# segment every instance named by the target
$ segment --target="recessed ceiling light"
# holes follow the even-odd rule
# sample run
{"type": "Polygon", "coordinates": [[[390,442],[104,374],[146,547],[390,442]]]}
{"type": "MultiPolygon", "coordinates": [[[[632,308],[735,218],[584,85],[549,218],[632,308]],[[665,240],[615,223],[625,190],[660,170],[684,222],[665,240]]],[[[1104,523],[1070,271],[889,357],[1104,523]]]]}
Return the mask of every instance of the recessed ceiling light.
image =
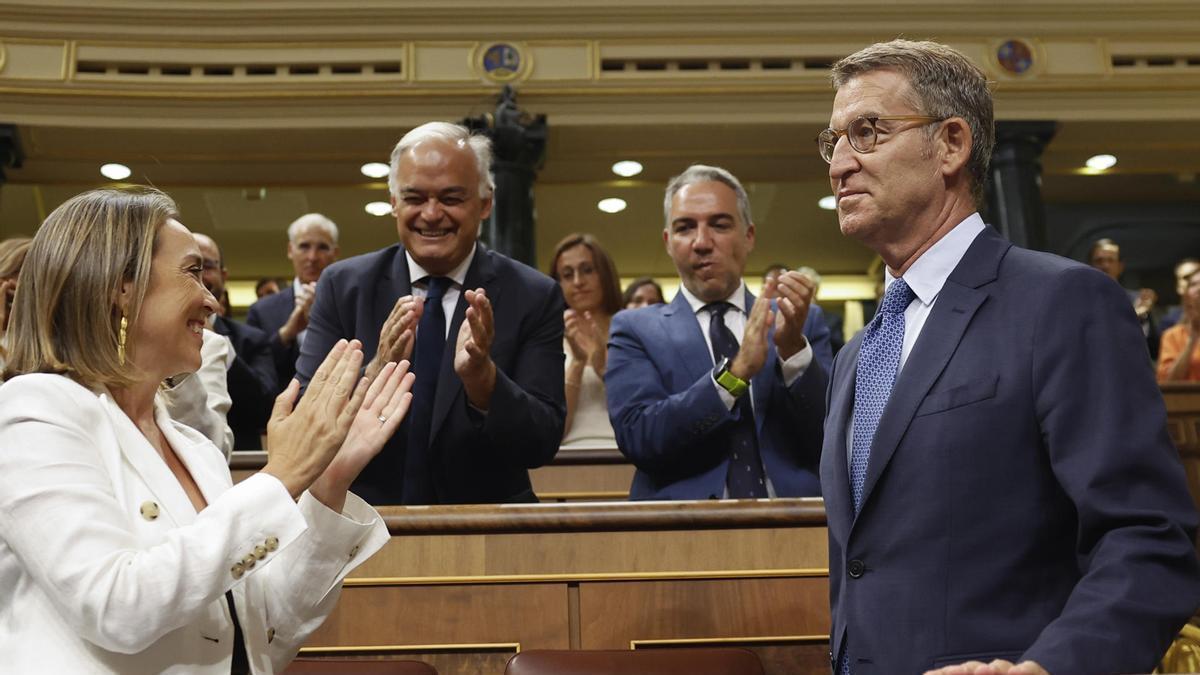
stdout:
{"type": "Polygon", "coordinates": [[[628,206],[625,200],[618,198],[607,198],[599,201],[597,207],[602,211],[609,213],[617,213],[624,210],[628,206]]]}
{"type": "Polygon", "coordinates": [[[643,165],[636,161],[626,160],[616,162],[612,166],[612,171],[618,175],[626,178],[635,176],[639,174],[643,171],[643,165]]]}
{"type": "Polygon", "coordinates": [[[1089,158],[1085,163],[1088,168],[1099,171],[1107,170],[1117,163],[1117,159],[1114,155],[1108,154],[1100,154],[1089,158]]]}
{"type": "Polygon", "coordinates": [[[388,164],[377,162],[373,162],[362,165],[360,169],[361,173],[368,177],[375,178],[381,178],[385,177],[389,174],[390,168],[388,164]]]}
{"type": "Polygon", "coordinates": [[[109,163],[104,165],[100,168],[100,172],[103,176],[112,180],[123,180],[129,177],[132,173],[128,167],[122,164],[116,163],[109,163]]]}
{"type": "Polygon", "coordinates": [[[828,195],[823,197],[818,201],[818,205],[821,209],[828,210],[836,210],[837,202],[835,195],[828,195]]]}
{"type": "Polygon", "coordinates": [[[374,216],[385,216],[391,214],[392,210],[390,202],[378,201],[367,203],[364,208],[366,212],[374,216]]]}

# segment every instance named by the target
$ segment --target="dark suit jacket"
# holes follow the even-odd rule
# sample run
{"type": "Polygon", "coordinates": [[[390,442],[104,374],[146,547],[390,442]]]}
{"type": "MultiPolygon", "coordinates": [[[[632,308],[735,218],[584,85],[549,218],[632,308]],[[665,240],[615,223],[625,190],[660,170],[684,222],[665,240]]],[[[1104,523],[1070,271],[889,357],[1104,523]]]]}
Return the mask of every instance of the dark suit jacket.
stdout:
{"type": "MultiPolygon", "coordinates": [[[[610,417],[620,450],[637,466],[630,496],[635,499],[695,499],[720,498],[724,492],[729,462],[728,426],[737,419],[739,409],[727,410],[712,381],[713,358],[692,309],[681,292],[672,303],[619,312],[612,320],[605,380],[610,417]]],[[[814,360],[791,387],[784,386],[773,340],[769,340],[769,356],[751,386],[760,454],[777,496],[819,496],[817,469],[820,453],[827,369],[832,362],[828,333],[819,307],[812,306],[803,329],[814,349],[814,360]]],[[[746,307],[752,307],[754,296],[747,292],[746,307]]]]}
{"type": "Polygon", "coordinates": [[[829,527],[833,655],[847,644],[854,674],[910,673],[970,659],[1035,660],[1052,673],[1150,672],[1177,630],[1200,604],[1200,575],[1193,546],[1196,517],[1177,454],[1166,433],[1165,411],[1128,298],[1111,279],[1088,267],[1052,255],[1019,249],[988,227],[974,241],[945,284],[898,378],[873,440],[860,513],[855,517],[849,491],[847,445],[861,332],[838,355],[832,374],[821,473],[829,527]]]}
{"type": "Polygon", "coordinates": [[[252,450],[261,448],[261,435],[265,429],[278,390],[275,365],[268,335],[258,329],[219,315],[214,319],[214,331],[229,338],[235,351],[235,361],[227,372],[227,382],[232,404],[227,416],[228,423],[235,436],[234,450],[252,450]]]}
{"type": "MultiPolygon", "coordinates": [[[[563,330],[564,301],[558,284],[539,272],[479,245],[465,278],[464,290],[484,288],[493,308],[495,334],[490,354],[498,369],[494,393],[486,416],[469,407],[459,376],[453,371],[453,354],[467,303],[461,294],[452,317],[434,405],[431,432],[433,479],[439,503],[485,503],[536,501],[526,470],[548,463],[556,453],[563,434],[565,419],[563,330]]],[[[397,299],[412,292],[404,249],[394,246],[333,264],[321,274],[307,335],[297,367],[297,375],[305,385],[339,338],[361,339],[366,361],[377,352],[380,329],[397,299]]],[[[408,428],[405,423],[354,483],[353,490],[369,502],[377,504],[404,504],[402,473],[408,428]]]]}
{"type": "Polygon", "coordinates": [[[268,337],[276,369],[277,393],[285,388],[295,375],[296,369],[296,361],[300,353],[300,348],[297,340],[290,345],[284,345],[278,334],[279,329],[286,323],[295,305],[295,288],[290,283],[279,292],[262,298],[249,307],[246,324],[263,331],[268,337]]]}

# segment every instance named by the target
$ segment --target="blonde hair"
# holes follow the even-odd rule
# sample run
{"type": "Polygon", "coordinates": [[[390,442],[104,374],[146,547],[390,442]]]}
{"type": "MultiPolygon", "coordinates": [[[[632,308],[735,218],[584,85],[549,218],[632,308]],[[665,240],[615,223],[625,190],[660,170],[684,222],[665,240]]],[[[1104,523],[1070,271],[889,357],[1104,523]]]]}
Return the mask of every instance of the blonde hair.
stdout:
{"type": "Polygon", "coordinates": [[[0,241],[0,280],[16,277],[20,271],[24,260],[32,241],[29,237],[16,237],[0,241]]]}
{"type": "MultiPolygon", "coordinates": [[[[124,315],[130,327],[136,324],[146,292],[159,228],[170,218],[178,218],[177,207],[168,195],[150,187],[101,188],[77,195],[54,210],[40,227],[27,254],[12,312],[8,334],[9,352],[5,379],[33,372],[67,374],[85,386],[130,386],[140,379],[129,359],[123,365],[118,355],[118,338],[123,312],[116,302],[125,282],[134,287],[124,315]]],[[[126,344],[127,354],[136,349],[136,345],[126,344]]]]}

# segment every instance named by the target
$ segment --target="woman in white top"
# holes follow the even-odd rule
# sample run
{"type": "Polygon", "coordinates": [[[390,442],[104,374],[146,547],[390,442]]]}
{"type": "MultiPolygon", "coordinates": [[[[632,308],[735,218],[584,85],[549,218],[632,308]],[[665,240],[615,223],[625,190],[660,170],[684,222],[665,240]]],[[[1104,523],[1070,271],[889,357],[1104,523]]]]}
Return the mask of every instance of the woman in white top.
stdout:
{"type": "Polygon", "coordinates": [[[9,329],[8,380],[0,389],[0,589],[0,671],[16,673],[271,673],[281,671],[335,605],[343,577],[389,539],[379,514],[346,488],[396,428],[410,403],[408,364],[390,364],[369,387],[357,375],[363,358],[358,343],[338,343],[293,411],[299,387],[295,380],[277,400],[268,428],[269,458],[264,470],[234,486],[222,453],[199,433],[170,419],[155,395],[163,378],[200,366],[201,332],[217,302],[200,281],[202,259],[191,234],[178,222],[174,203],[160,191],[138,188],[98,190],[79,195],[56,209],[38,231],[25,263],[9,329]]]}
{"type": "Polygon", "coordinates": [[[617,447],[608,414],[603,379],[606,367],[607,342],[612,315],[621,309],[621,294],[616,268],[611,258],[595,238],[586,234],[571,234],[558,243],[551,261],[550,274],[561,286],[568,308],[564,313],[566,363],[565,384],[567,411],[564,437],[561,447],[617,447]]]}

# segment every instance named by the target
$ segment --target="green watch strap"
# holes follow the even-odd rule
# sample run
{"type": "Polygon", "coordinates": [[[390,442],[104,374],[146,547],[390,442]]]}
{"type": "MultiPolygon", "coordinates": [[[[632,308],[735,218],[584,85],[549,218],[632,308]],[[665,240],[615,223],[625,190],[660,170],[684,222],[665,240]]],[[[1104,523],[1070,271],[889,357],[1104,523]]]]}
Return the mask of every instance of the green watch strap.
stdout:
{"type": "Polygon", "coordinates": [[[735,398],[739,397],[745,393],[749,387],[749,383],[739,378],[727,369],[725,369],[716,378],[717,383],[735,398]]]}

